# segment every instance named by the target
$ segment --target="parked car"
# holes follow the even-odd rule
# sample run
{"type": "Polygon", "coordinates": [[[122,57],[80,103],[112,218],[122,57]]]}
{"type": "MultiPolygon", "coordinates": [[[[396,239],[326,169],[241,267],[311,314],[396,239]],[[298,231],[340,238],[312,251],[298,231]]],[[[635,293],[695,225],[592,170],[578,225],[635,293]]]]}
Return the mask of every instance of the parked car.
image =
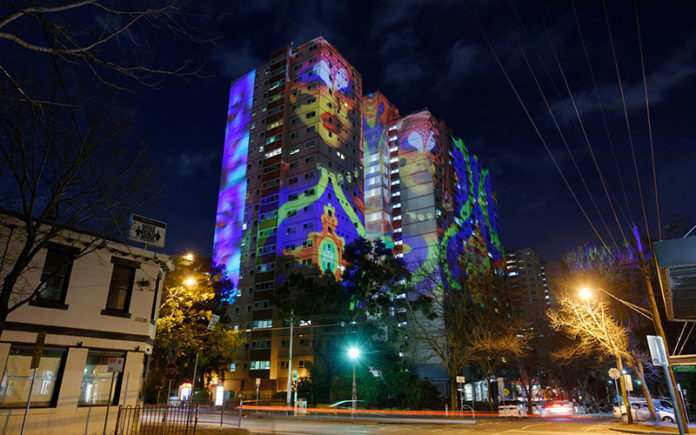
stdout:
{"type": "MultiPolygon", "coordinates": [[[[653,400],[653,405],[659,421],[672,423],[676,422],[674,409],[669,401],[662,399],[653,400]]],[[[634,421],[647,421],[651,420],[650,411],[646,400],[631,400],[631,413],[634,421]]],[[[620,406],[614,406],[613,414],[616,419],[627,420],[627,415],[624,404],[620,406]]]]}
{"type": "Polygon", "coordinates": [[[571,402],[567,401],[549,401],[544,405],[543,410],[543,415],[552,416],[570,416],[575,415],[575,411],[574,406],[571,402]]]}

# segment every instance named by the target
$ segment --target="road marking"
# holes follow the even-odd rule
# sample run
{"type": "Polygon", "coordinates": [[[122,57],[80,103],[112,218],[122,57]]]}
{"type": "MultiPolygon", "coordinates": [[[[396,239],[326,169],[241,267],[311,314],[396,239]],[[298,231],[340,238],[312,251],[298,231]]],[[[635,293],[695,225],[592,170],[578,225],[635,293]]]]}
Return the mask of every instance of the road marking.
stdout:
{"type": "Polygon", "coordinates": [[[516,429],[520,431],[525,431],[526,429],[534,426],[547,425],[552,424],[548,422],[544,422],[546,423],[538,423],[525,426],[520,429],[516,429]]]}

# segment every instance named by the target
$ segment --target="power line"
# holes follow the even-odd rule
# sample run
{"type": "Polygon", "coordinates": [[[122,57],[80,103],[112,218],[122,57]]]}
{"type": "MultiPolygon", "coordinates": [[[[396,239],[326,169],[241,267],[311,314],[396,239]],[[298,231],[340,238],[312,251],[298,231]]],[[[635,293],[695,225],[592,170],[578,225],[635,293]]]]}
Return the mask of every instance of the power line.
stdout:
{"type": "Polygon", "coordinates": [[[635,153],[635,149],[633,141],[624,93],[621,78],[610,22],[605,0],[602,0],[602,4],[610,43],[611,50],[618,82],[622,103],[624,116],[627,129],[633,164],[640,198],[643,217],[649,244],[651,244],[650,235],[645,204],[644,202],[642,188],[635,153]]]}
{"type": "MultiPolygon", "coordinates": [[[[618,248],[618,246],[610,231],[608,226],[580,169],[569,145],[544,92],[534,71],[523,49],[520,41],[514,28],[508,21],[511,30],[519,49],[537,87],[559,135],[567,151],[585,189],[607,233],[611,239],[614,246],[618,248]]],[[[512,8],[519,22],[523,25],[512,5],[508,2],[512,8]]]]}
{"type": "Polygon", "coordinates": [[[617,224],[617,226],[625,243],[627,239],[620,223],[612,201],[608,191],[607,185],[603,176],[591,144],[576,102],[573,94],[570,88],[568,81],[554,45],[540,7],[539,3],[537,3],[537,10],[547,39],[557,65],[561,74],[562,79],[571,101],[573,108],[578,120],[582,134],[590,155],[592,159],[608,202],[617,224]]]}
{"type": "Polygon", "coordinates": [[[618,176],[628,217],[619,204],[619,201],[614,198],[621,213],[629,228],[633,220],[627,193],[623,180],[623,176],[616,156],[614,144],[610,133],[602,101],[600,97],[592,63],[590,59],[584,36],[575,4],[575,0],[571,0],[571,4],[573,9],[576,24],[582,44],[584,56],[588,66],[595,96],[597,100],[598,106],[603,123],[612,157],[618,176]]]}
{"type": "Polygon", "coordinates": [[[604,247],[608,250],[607,246],[603,239],[590,219],[564,174],[535,122],[505,68],[500,60],[491,43],[471,5],[470,0],[464,0],[471,13],[475,23],[491,52],[496,62],[497,63],[526,115],[543,145],[547,153],[550,157],[553,163],[588,223],[604,247]]]}
{"type": "Polygon", "coordinates": [[[634,6],[636,22],[639,49],[640,55],[642,75],[646,109],[649,139],[653,178],[653,181],[655,193],[655,201],[658,229],[658,236],[661,241],[662,237],[659,202],[655,164],[654,149],[652,129],[646,78],[644,58],[641,34],[637,0],[634,0],[634,6]]]}

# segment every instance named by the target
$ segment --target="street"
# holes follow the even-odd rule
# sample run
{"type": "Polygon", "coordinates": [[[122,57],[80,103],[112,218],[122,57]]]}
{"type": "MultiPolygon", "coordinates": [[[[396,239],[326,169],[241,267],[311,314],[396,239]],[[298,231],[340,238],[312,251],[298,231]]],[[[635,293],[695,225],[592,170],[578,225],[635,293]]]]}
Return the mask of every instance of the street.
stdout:
{"type": "Polygon", "coordinates": [[[472,424],[470,420],[455,424],[448,423],[427,423],[420,419],[392,419],[388,421],[381,420],[347,421],[332,421],[328,419],[313,420],[309,418],[298,419],[264,416],[244,418],[242,427],[254,434],[325,434],[329,435],[346,434],[459,434],[467,433],[506,434],[551,434],[562,433],[573,434],[577,433],[618,434],[608,429],[617,423],[611,418],[571,419],[569,418],[501,419],[496,418],[479,420],[472,424]],[[416,420],[413,424],[407,422],[416,420]]]}

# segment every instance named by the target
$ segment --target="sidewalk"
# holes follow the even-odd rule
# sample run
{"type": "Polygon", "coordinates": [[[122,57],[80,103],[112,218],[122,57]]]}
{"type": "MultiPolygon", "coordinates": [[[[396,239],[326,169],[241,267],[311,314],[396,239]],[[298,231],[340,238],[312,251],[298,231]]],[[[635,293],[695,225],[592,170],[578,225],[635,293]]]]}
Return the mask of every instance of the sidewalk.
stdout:
{"type": "MultiPolygon", "coordinates": [[[[676,424],[663,423],[661,424],[647,422],[639,424],[632,424],[620,423],[608,429],[613,431],[634,434],[652,435],[673,434],[678,434],[679,432],[676,424]]],[[[696,424],[689,424],[690,433],[696,433],[696,424]]]]}

